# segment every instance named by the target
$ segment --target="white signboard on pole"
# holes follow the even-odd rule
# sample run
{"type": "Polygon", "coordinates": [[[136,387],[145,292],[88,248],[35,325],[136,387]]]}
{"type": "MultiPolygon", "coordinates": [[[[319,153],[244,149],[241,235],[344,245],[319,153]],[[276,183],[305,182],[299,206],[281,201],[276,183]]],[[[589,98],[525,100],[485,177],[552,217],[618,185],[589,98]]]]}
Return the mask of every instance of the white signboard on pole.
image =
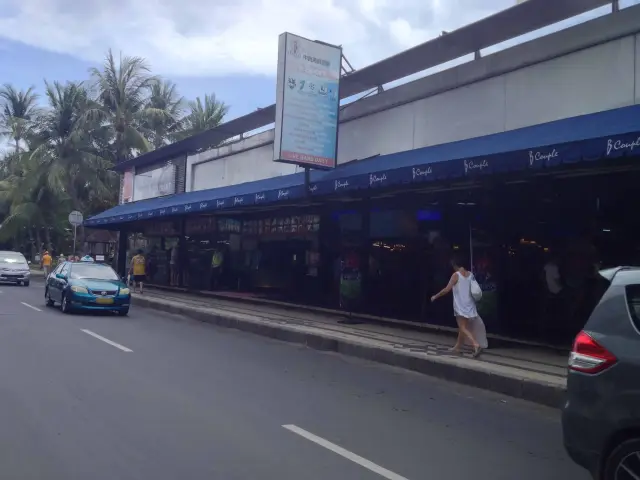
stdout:
{"type": "Polygon", "coordinates": [[[69,219],[70,224],[75,227],[82,225],[83,221],[83,215],[81,212],[77,211],[72,211],[69,215],[68,219],[69,219]]]}
{"type": "Polygon", "coordinates": [[[277,81],[274,153],[274,161],[290,163],[317,169],[330,169],[336,167],[339,107],[340,97],[339,91],[341,71],[342,51],[341,47],[310,40],[288,33],[282,33],[279,38],[279,51],[277,81]]]}

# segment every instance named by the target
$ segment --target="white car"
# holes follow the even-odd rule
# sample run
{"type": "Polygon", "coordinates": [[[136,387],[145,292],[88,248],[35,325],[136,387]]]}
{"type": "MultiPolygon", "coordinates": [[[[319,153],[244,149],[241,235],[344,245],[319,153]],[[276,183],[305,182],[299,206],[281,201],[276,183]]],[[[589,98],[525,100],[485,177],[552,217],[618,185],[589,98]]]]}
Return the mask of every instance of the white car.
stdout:
{"type": "Polygon", "coordinates": [[[29,286],[30,282],[30,271],[28,263],[25,257],[20,252],[4,251],[0,251],[0,283],[14,283],[17,285],[29,286]]]}

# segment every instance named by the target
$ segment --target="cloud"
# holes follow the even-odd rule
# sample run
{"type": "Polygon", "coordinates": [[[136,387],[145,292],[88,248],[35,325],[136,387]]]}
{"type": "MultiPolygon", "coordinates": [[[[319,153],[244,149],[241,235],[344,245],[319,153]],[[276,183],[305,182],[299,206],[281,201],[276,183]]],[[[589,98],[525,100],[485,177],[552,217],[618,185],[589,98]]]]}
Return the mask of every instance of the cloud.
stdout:
{"type": "Polygon", "coordinates": [[[514,4],[514,0],[191,0],[112,0],[108,2],[95,0],[0,0],[0,36],[32,46],[94,62],[100,62],[108,48],[147,58],[155,71],[163,74],[187,76],[221,76],[235,74],[274,74],[277,60],[277,36],[286,31],[310,38],[343,45],[345,54],[356,69],[360,68],[436,36],[443,30],[451,30],[479,19],[514,4]]]}

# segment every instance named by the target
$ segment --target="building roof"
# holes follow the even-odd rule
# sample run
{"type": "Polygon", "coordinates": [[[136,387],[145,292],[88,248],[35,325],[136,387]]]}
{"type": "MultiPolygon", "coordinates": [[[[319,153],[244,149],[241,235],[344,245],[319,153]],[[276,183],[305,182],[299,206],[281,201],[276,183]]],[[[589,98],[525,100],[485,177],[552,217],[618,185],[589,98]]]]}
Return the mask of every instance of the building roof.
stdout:
{"type": "MultiPolygon", "coordinates": [[[[528,0],[471,24],[436,38],[369,66],[342,76],[340,88],[341,98],[347,98],[444,63],[536,30],[611,3],[611,0],[528,0]]],[[[121,162],[113,168],[117,171],[123,171],[134,166],[139,167],[209,148],[235,136],[269,125],[275,121],[275,104],[229,121],[215,128],[131,159],[121,162]]]]}

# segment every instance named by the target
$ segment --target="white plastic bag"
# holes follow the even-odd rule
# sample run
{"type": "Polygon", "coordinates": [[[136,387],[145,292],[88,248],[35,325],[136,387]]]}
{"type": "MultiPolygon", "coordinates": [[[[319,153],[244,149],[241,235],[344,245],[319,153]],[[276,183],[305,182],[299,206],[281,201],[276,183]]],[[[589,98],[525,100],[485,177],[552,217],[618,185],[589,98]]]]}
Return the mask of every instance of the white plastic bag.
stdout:
{"type": "MultiPolygon", "coordinates": [[[[485,349],[488,348],[488,342],[485,325],[481,317],[477,315],[477,317],[469,319],[469,324],[468,322],[470,332],[479,344],[481,348],[485,349]]],[[[470,339],[465,339],[465,344],[471,345],[470,339]]]]}
{"type": "Polygon", "coordinates": [[[471,278],[470,287],[470,292],[473,299],[477,302],[481,300],[483,292],[479,284],[475,278],[472,274],[471,278]]]}

